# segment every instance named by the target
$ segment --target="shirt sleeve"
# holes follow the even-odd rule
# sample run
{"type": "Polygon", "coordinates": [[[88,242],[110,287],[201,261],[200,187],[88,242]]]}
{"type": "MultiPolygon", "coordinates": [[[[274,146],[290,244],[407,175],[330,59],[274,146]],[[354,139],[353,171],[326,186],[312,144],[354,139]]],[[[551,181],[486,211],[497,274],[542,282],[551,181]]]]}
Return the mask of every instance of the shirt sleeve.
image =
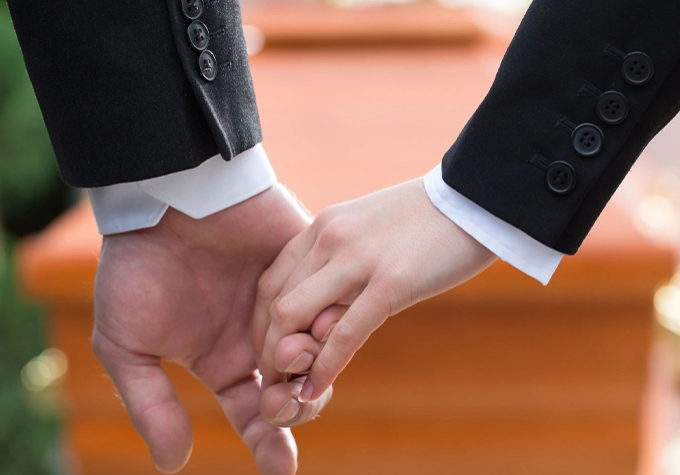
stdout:
{"type": "Polygon", "coordinates": [[[120,233],[153,227],[159,222],[170,206],[193,218],[200,219],[246,200],[268,189],[276,183],[277,178],[262,145],[258,145],[226,161],[219,155],[215,155],[196,168],[142,181],[88,189],[88,192],[100,234],[104,235],[120,233]]]}
{"type": "Polygon", "coordinates": [[[548,247],[539,242],[517,228],[498,218],[480,206],[468,199],[446,184],[442,177],[441,163],[424,177],[424,184],[428,195],[435,207],[462,229],[500,258],[521,271],[545,285],[547,285],[562,259],[563,254],[548,247]]]}

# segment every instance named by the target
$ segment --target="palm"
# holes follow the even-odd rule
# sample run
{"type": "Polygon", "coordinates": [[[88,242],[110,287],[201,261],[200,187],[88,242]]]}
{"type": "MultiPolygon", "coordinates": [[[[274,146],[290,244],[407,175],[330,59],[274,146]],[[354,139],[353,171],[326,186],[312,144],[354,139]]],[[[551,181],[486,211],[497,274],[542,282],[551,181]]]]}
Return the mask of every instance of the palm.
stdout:
{"type": "Polygon", "coordinates": [[[161,360],[173,361],[185,367],[213,391],[232,425],[255,455],[259,469],[266,474],[289,474],[295,471],[296,448],[289,430],[270,426],[260,416],[261,390],[252,335],[252,318],[258,279],[286,243],[306,226],[307,218],[278,186],[239,205],[198,222],[170,210],[158,226],[149,230],[109,237],[105,240],[96,285],[96,317],[93,344],[98,357],[114,380],[132,417],[133,423],[149,445],[159,467],[165,471],[174,471],[182,467],[190,453],[192,436],[188,418],[160,364],[161,360]]]}

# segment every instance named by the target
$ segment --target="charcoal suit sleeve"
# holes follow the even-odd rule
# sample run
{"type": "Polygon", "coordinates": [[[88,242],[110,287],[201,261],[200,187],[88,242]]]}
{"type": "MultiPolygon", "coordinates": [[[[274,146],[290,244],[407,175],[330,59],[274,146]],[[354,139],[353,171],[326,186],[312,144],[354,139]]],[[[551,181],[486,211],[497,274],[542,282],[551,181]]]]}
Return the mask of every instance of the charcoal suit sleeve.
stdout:
{"type": "Polygon", "coordinates": [[[676,0],[535,0],[523,20],[503,60],[491,90],[444,158],[442,164],[442,178],[453,189],[499,218],[553,249],[568,254],[576,253],[595,221],[646,145],[680,110],[680,2],[676,0]]]}
{"type": "Polygon", "coordinates": [[[74,186],[89,188],[149,179],[196,167],[218,153],[226,160],[257,145],[262,138],[243,35],[238,0],[149,0],[136,2],[104,0],[69,2],[57,0],[7,0],[28,71],[64,180],[74,186]]]}

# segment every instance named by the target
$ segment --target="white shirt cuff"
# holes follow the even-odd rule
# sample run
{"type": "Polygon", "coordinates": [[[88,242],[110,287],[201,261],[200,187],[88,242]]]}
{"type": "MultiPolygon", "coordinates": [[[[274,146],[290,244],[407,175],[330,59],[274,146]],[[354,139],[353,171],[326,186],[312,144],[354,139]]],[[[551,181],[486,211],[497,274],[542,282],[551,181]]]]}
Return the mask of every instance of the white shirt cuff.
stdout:
{"type": "Polygon", "coordinates": [[[483,208],[462,195],[449,186],[442,178],[441,164],[424,176],[424,184],[428,195],[433,204],[446,216],[462,229],[501,259],[545,285],[550,281],[562,258],[563,254],[542,244],[522,231],[488,212],[483,208]]]}
{"type": "Polygon", "coordinates": [[[89,189],[88,191],[100,234],[114,234],[152,227],[159,223],[169,206],[195,219],[200,219],[246,200],[266,190],[276,183],[277,178],[262,145],[258,145],[234,157],[228,162],[222,159],[221,155],[215,155],[196,168],[142,181],[89,189]]]}

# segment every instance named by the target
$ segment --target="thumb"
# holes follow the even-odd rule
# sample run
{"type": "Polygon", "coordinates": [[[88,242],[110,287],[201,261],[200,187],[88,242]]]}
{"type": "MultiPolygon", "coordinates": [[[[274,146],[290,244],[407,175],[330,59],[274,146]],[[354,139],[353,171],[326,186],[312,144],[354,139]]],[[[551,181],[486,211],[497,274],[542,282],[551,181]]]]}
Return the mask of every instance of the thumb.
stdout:
{"type": "Polygon", "coordinates": [[[111,377],[131,418],[134,427],[148,445],[157,468],[164,473],[176,473],[188,462],[192,448],[192,430],[187,412],[179,400],[172,384],[165,371],[160,365],[160,358],[153,356],[133,353],[120,346],[95,329],[92,342],[94,352],[102,365],[111,377]]]}

